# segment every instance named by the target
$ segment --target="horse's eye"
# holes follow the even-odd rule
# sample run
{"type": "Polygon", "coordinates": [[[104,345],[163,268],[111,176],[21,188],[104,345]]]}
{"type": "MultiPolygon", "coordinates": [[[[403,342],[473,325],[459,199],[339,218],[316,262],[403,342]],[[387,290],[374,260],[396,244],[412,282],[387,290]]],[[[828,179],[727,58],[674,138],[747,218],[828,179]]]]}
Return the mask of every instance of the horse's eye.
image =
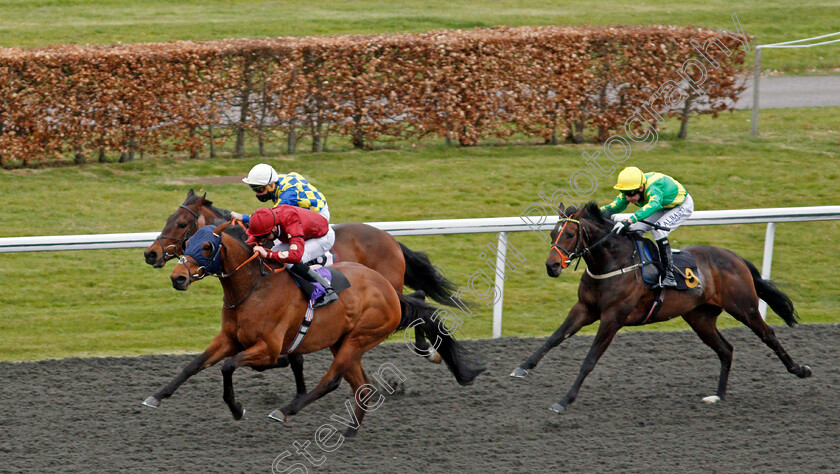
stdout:
{"type": "Polygon", "coordinates": [[[186,228],[187,226],[187,224],[185,223],[179,223],[177,227],[181,229],[186,228]]]}
{"type": "Polygon", "coordinates": [[[202,247],[202,252],[206,255],[204,256],[210,257],[213,251],[213,246],[209,243],[205,243],[202,247]]]}

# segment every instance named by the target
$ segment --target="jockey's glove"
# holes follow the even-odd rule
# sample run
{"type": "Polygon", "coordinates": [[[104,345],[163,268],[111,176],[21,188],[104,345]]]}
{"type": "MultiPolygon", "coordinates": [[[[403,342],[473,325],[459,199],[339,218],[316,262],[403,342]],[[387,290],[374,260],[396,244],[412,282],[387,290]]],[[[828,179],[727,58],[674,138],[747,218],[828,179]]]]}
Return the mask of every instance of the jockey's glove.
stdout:
{"type": "Polygon", "coordinates": [[[613,228],[612,232],[618,235],[624,234],[628,228],[632,225],[631,220],[626,219],[616,223],[613,228]]]}

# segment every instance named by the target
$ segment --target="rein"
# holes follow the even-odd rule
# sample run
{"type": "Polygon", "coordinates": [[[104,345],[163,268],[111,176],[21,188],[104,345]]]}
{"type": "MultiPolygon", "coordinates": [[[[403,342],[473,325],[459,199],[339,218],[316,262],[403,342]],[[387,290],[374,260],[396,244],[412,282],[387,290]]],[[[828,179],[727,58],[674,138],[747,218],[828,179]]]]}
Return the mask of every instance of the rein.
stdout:
{"type": "MultiPolygon", "coordinates": [[[[179,264],[183,264],[189,272],[189,268],[186,263],[190,263],[198,266],[194,274],[189,276],[197,280],[202,279],[208,275],[214,276],[220,279],[227,279],[246,265],[259,257],[259,253],[254,252],[250,257],[238,265],[235,269],[228,273],[220,272],[219,273],[209,272],[204,266],[200,266],[193,256],[183,255],[179,258],[179,264]],[[200,275],[198,271],[203,269],[204,270],[200,275]]],[[[273,273],[278,273],[286,270],[285,266],[273,270],[262,258],[259,258],[259,264],[260,274],[251,287],[247,294],[236,303],[229,304],[223,300],[223,305],[228,309],[233,309],[241,304],[251,296],[258,286],[264,276],[273,273]]],[[[220,242],[219,247],[211,258],[211,261],[221,257],[218,257],[222,250],[227,253],[226,247],[220,242]]]]}
{"type": "MultiPolygon", "coordinates": [[[[586,245],[586,230],[582,226],[579,220],[564,216],[559,220],[565,223],[558,231],[557,236],[552,244],[551,249],[556,250],[563,260],[561,262],[561,268],[566,269],[571,263],[571,261],[577,259],[575,270],[584,256],[607,241],[612,233],[607,233],[600,239],[591,245],[586,245]],[[560,237],[568,222],[574,223],[578,225],[575,235],[576,240],[574,250],[570,252],[562,248],[559,244],[560,237]],[[580,249],[582,243],[583,249],[580,249]]],[[[588,275],[596,279],[605,279],[628,273],[643,265],[641,258],[639,263],[603,274],[595,274],[590,271],[588,267],[585,270],[588,275]]],[[[637,253],[635,247],[633,253],[625,262],[631,260],[637,253]]]]}
{"type": "Polygon", "coordinates": [[[556,238],[551,247],[552,249],[557,251],[560,256],[564,259],[561,263],[561,268],[567,268],[573,259],[577,259],[575,270],[579,264],[580,259],[590,252],[601,245],[610,237],[609,233],[591,245],[586,245],[586,230],[581,225],[580,221],[567,217],[563,217],[560,221],[564,222],[563,226],[559,230],[556,238]],[[559,240],[562,233],[569,221],[578,225],[577,230],[575,234],[576,238],[575,246],[573,252],[568,252],[559,245],[559,240]],[[582,243],[583,249],[579,250],[582,243]]]}

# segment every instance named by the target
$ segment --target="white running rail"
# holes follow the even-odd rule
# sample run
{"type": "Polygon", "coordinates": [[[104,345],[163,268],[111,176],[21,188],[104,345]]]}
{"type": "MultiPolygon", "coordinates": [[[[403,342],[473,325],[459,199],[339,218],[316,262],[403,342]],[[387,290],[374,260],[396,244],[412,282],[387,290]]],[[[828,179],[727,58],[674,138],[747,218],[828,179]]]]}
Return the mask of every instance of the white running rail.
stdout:
{"type": "MultiPolygon", "coordinates": [[[[494,306],[493,337],[501,337],[502,303],[508,232],[541,231],[551,230],[556,222],[556,216],[525,216],[517,217],[410,221],[372,222],[368,224],[386,231],[395,236],[435,235],[467,233],[498,233],[495,283],[499,296],[494,306]]],[[[831,220],[840,220],[840,206],[829,206],[695,211],[683,225],[717,225],[767,223],[762,270],[762,278],[769,278],[772,261],[775,227],[776,223],[831,220]]],[[[153,232],[135,233],[21,237],[0,238],[0,253],[16,252],[132,248],[148,247],[159,234],[153,232]]],[[[766,305],[762,300],[760,308],[762,316],[766,315],[766,305]]],[[[620,219],[630,214],[619,214],[620,219]]]]}

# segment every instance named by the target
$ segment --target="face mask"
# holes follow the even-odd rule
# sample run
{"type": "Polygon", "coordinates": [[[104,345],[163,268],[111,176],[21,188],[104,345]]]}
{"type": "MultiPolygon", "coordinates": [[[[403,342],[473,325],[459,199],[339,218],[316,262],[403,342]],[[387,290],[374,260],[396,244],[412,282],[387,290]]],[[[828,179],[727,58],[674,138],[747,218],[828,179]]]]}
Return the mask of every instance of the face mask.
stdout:
{"type": "Polygon", "coordinates": [[[262,202],[266,202],[272,199],[272,193],[269,192],[261,195],[256,195],[257,199],[262,202]]]}
{"type": "Polygon", "coordinates": [[[217,226],[209,225],[199,229],[189,240],[186,248],[184,254],[193,258],[199,266],[204,267],[207,273],[214,274],[219,272],[221,263],[220,252],[221,244],[221,237],[217,235],[213,232],[217,226]],[[206,257],[201,250],[202,247],[205,242],[209,242],[213,245],[214,251],[212,256],[206,257]]]}

